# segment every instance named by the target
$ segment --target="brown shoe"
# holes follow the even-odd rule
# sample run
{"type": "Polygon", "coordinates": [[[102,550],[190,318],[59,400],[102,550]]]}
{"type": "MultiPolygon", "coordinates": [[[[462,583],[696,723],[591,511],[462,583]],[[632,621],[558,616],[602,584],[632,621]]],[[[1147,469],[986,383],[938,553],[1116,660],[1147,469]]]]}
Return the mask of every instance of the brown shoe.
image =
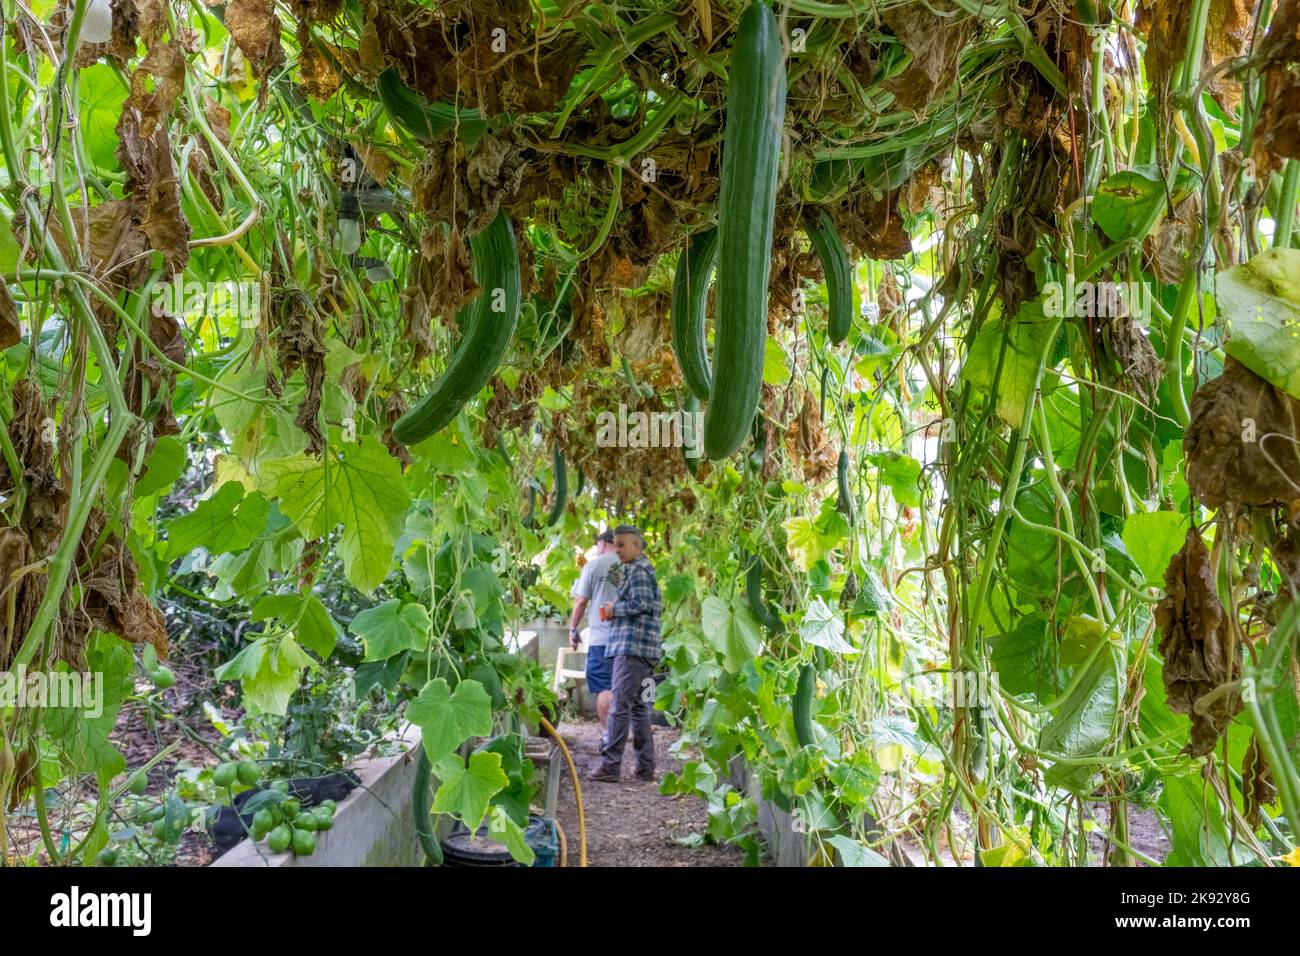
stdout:
{"type": "Polygon", "coordinates": [[[592,781],[611,782],[620,782],[621,778],[619,773],[608,771],[603,768],[600,768],[591,772],[587,775],[587,779],[592,781]]]}
{"type": "Polygon", "coordinates": [[[656,782],[656,775],[654,771],[648,772],[639,772],[636,774],[636,778],[641,781],[650,782],[656,782]]]}

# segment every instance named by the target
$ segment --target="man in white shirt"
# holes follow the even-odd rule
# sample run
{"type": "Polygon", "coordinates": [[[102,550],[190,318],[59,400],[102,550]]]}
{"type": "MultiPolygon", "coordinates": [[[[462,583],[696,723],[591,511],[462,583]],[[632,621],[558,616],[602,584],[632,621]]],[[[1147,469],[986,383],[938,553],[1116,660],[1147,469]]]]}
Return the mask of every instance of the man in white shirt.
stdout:
{"type": "Polygon", "coordinates": [[[597,557],[587,562],[583,567],[571,595],[576,599],[570,623],[570,640],[574,650],[580,646],[579,629],[583,614],[588,616],[586,678],[588,691],[596,695],[597,714],[602,733],[602,746],[606,743],[612,696],[612,661],[604,655],[610,632],[610,622],[600,620],[599,608],[617,598],[617,587],[611,579],[611,571],[619,566],[620,562],[613,545],[613,531],[607,530],[596,538],[597,557]]]}

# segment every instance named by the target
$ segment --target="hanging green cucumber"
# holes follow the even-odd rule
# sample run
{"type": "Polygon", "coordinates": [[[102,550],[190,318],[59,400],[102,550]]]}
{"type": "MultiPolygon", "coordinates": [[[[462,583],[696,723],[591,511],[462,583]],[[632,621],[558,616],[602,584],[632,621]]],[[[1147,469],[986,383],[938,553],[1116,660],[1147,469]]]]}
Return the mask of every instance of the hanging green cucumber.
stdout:
{"type": "Polygon", "coordinates": [[[502,209],[490,225],[473,237],[470,242],[476,280],[482,291],[468,308],[473,310],[464,334],[448,366],[423,400],[399,419],[392,428],[392,438],[404,445],[414,444],[439,431],[452,421],[463,406],[485,386],[494,374],[511,342],[520,311],[520,266],[517,246],[508,216],[502,209]]]}
{"type": "Polygon", "coordinates": [[[670,308],[672,345],[686,386],[698,401],[708,401],[711,375],[705,344],[705,317],[709,280],[717,258],[718,229],[712,228],[694,235],[681,254],[675,271],[670,308]]]}
{"type": "Polygon", "coordinates": [[[815,746],[817,741],[813,730],[812,709],[813,700],[815,695],[816,671],[812,662],[803,664],[800,668],[796,690],[793,700],[793,714],[796,737],[800,747],[815,746]]]}
{"type": "Polygon", "coordinates": [[[837,467],[837,485],[838,495],[836,508],[845,515],[851,526],[854,520],[854,513],[853,502],[849,482],[849,457],[845,448],[839,455],[837,467]]]}
{"type": "Polygon", "coordinates": [[[782,623],[779,613],[768,603],[763,587],[763,563],[759,555],[752,555],[749,559],[746,575],[746,598],[750,611],[763,627],[773,633],[779,633],[782,629],[782,623]]]}
{"type": "Polygon", "coordinates": [[[499,453],[506,466],[507,470],[513,470],[513,461],[509,453],[505,440],[505,435],[503,431],[498,433],[496,446],[499,453]]]}
{"type": "Polygon", "coordinates": [[[566,460],[557,444],[553,452],[554,497],[551,509],[545,521],[546,526],[552,526],[562,517],[567,501],[568,489],[566,460]]]}
{"type": "Polygon", "coordinates": [[[715,345],[709,404],[705,420],[705,452],[713,460],[725,459],[741,446],[752,422],[759,399],[763,367],[772,240],[786,94],[785,54],[773,11],[760,2],[751,2],[741,16],[730,60],[720,190],[715,345]]]}
{"type": "Polygon", "coordinates": [[[852,326],[853,314],[853,283],[851,267],[847,251],[828,213],[823,209],[813,211],[806,210],[805,230],[822,265],[828,294],[828,335],[832,344],[839,344],[846,339],[852,326]]]}
{"type": "Polygon", "coordinates": [[[440,102],[431,103],[421,95],[405,85],[398,70],[392,66],[380,72],[376,86],[378,97],[391,119],[413,136],[425,143],[431,142],[438,135],[452,128],[457,128],[461,139],[470,142],[476,141],[485,130],[486,124],[479,110],[471,108],[460,108],[440,102]]]}
{"type": "Polygon", "coordinates": [[[444,857],[441,846],[434,832],[430,815],[430,785],[432,768],[427,751],[422,743],[418,745],[420,753],[414,777],[412,806],[412,810],[418,840],[426,856],[434,866],[442,866],[444,857]]]}

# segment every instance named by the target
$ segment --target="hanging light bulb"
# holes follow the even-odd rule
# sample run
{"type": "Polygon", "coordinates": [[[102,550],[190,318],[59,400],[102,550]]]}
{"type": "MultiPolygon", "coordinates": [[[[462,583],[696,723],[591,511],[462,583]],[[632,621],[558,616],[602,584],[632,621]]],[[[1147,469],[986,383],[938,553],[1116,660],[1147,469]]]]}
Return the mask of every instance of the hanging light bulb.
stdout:
{"type": "Polygon", "coordinates": [[[101,43],[108,42],[112,37],[112,15],[111,0],[91,0],[83,20],[80,37],[83,41],[91,43],[101,43]]]}
{"type": "Polygon", "coordinates": [[[360,210],[355,194],[351,192],[345,192],[342,196],[339,209],[339,250],[346,255],[352,255],[360,248],[361,240],[360,210]]]}

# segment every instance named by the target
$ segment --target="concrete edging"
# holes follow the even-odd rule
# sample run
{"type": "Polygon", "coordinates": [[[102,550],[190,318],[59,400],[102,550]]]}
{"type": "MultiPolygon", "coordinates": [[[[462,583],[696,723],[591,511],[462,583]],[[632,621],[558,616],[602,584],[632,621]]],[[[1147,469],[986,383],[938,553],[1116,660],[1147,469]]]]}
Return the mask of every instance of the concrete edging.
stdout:
{"type": "Polygon", "coordinates": [[[351,768],[360,779],[360,785],[337,806],[334,828],[317,834],[317,851],[309,857],[296,857],[291,851],[273,855],[247,838],[209,865],[215,867],[344,867],[369,866],[419,866],[424,860],[415,830],[412,812],[413,787],[420,743],[420,729],[408,723],[398,738],[408,747],[396,756],[363,758],[351,768]]]}

